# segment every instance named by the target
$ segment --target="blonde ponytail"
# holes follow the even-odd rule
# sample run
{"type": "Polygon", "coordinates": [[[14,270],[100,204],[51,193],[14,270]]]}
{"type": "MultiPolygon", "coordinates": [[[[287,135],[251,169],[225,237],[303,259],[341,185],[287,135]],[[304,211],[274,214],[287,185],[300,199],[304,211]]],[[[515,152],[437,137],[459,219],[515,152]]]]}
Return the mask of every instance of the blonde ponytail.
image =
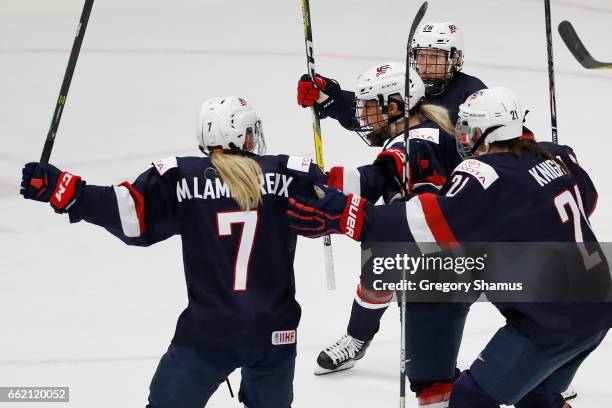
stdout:
{"type": "Polygon", "coordinates": [[[259,206],[262,202],[262,194],[260,188],[260,179],[263,177],[261,168],[257,162],[249,157],[229,153],[225,153],[221,150],[216,150],[210,153],[211,163],[218,172],[219,176],[228,186],[232,196],[243,211],[247,211],[259,206]]]}
{"type": "Polygon", "coordinates": [[[455,126],[451,123],[447,109],[443,107],[436,105],[429,104],[425,104],[420,107],[420,113],[428,119],[434,122],[441,128],[452,136],[455,136],[455,126]]]}

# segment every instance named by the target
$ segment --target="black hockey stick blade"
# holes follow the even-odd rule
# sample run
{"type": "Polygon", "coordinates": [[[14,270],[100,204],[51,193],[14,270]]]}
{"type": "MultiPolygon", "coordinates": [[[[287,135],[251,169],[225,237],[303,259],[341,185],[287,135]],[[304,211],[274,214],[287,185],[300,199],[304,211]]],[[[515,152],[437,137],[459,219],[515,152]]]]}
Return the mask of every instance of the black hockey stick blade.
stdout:
{"type": "MultiPolygon", "coordinates": [[[[426,0],[421,6],[417,12],[413,20],[410,30],[407,42],[406,65],[405,97],[405,106],[409,106],[409,91],[410,89],[409,72],[411,52],[411,46],[414,35],[424,16],[427,10],[428,4],[426,0]]],[[[404,118],[407,124],[409,113],[408,109],[405,109],[404,118]]]]}
{"type": "Polygon", "coordinates": [[[409,36],[409,45],[410,45],[416,31],[427,10],[428,4],[426,0],[421,6],[417,12],[417,13],[414,18],[410,31],[409,36]]]}
{"type": "MultiPolygon", "coordinates": [[[[421,6],[417,12],[413,20],[410,30],[407,43],[406,64],[406,70],[405,93],[405,100],[406,106],[408,106],[410,85],[409,76],[409,72],[411,52],[411,46],[414,35],[424,16],[427,10],[428,4],[426,0],[421,6]]],[[[408,109],[405,109],[404,116],[406,122],[409,114],[408,109]]]]}
{"type": "Polygon", "coordinates": [[[578,36],[572,25],[569,21],[564,21],[559,24],[558,29],[560,35],[567,47],[577,60],[584,68],[591,69],[612,69],[612,62],[607,63],[598,61],[593,58],[578,36]]]}

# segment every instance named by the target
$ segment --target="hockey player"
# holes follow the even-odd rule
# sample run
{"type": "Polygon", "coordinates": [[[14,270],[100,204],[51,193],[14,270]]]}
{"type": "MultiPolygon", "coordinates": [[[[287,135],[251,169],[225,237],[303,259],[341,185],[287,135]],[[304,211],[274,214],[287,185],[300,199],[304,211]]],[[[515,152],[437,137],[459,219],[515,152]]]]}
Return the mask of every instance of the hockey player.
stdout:
{"type": "MultiPolygon", "coordinates": [[[[451,22],[435,22],[422,25],[418,30],[412,42],[411,66],[420,74],[425,86],[425,99],[424,104],[444,107],[448,110],[451,123],[456,123],[458,106],[472,93],[486,87],[481,80],[462,72],[464,57],[463,33],[451,22]]],[[[368,292],[362,287],[358,287],[348,326],[348,336],[344,336],[331,346],[321,352],[316,373],[321,374],[353,367],[358,359],[362,358],[389,302],[368,292]],[[365,302],[363,298],[370,298],[370,302],[365,302]]],[[[359,95],[342,89],[337,81],[317,75],[315,86],[308,75],[304,75],[298,83],[298,104],[304,107],[316,105],[316,110],[321,118],[332,117],[348,130],[356,130],[367,144],[374,146],[382,146],[389,141],[389,135],[385,132],[376,131],[375,125],[369,132],[364,132],[355,101],[359,99],[359,95]]],[[[457,165],[454,151],[437,162],[446,169],[435,173],[446,175],[437,181],[446,181],[448,174],[457,165]]],[[[410,159],[416,169],[422,167],[416,164],[417,156],[421,156],[423,164],[432,160],[426,155],[421,155],[411,148],[414,153],[410,159]]],[[[415,386],[414,391],[422,391],[431,382],[425,381],[421,386],[415,386]]],[[[387,68],[382,64],[375,75],[381,75],[387,68]]],[[[439,378],[434,369],[426,378],[439,378]]],[[[452,353],[439,359],[442,360],[452,359],[452,353]]],[[[428,392],[422,392],[422,399],[429,399],[428,392]]],[[[441,146],[437,146],[435,156],[439,157],[441,146]]],[[[416,177],[412,177],[413,182],[421,184],[416,177]]],[[[443,378],[452,378],[452,374],[445,374],[443,378]]],[[[381,183],[380,189],[387,185],[386,181],[381,183]]],[[[441,393],[446,393],[446,384],[441,393]]]]}
{"type": "MultiPolygon", "coordinates": [[[[402,64],[388,63],[370,68],[358,78],[356,89],[356,112],[360,135],[379,140],[386,146],[373,164],[359,167],[355,170],[339,167],[330,168],[328,184],[349,193],[359,194],[373,202],[382,197],[387,203],[400,196],[403,182],[404,150],[404,138],[403,103],[405,87],[405,68],[402,64]]],[[[455,372],[455,368],[460,339],[456,334],[462,326],[468,309],[460,304],[411,304],[407,320],[409,337],[407,341],[410,355],[414,357],[409,367],[409,376],[412,390],[416,393],[422,407],[447,399],[455,372]]],[[[436,193],[443,187],[452,171],[462,159],[458,154],[454,132],[445,109],[422,102],[425,87],[418,74],[411,68],[409,131],[410,149],[410,189],[417,193],[428,192],[436,193]]],[[[319,354],[315,374],[319,375],[349,369],[362,357],[378,329],[380,320],[391,301],[393,291],[377,291],[372,289],[373,274],[367,268],[362,272],[352,305],[351,315],[346,334],[319,354]]]]}
{"type": "MultiPolygon", "coordinates": [[[[373,207],[366,199],[355,195],[346,196],[334,189],[323,186],[324,199],[289,200],[292,226],[306,236],[338,231],[363,242],[402,241],[424,242],[432,239],[439,244],[456,242],[590,242],[589,251],[575,251],[583,258],[573,265],[583,278],[580,283],[596,283],[605,292],[611,288],[607,261],[591,229],[588,217],[595,209],[597,194],[589,176],[578,164],[570,147],[521,139],[523,113],[514,94],[504,87],[475,92],[461,107],[457,126],[458,136],[465,149],[478,155],[460,164],[454,172],[452,180],[439,195],[427,193],[409,197],[408,201],[373,207]]],[[[612,322],[612,302],[558,303],[493,302],[506,319],[506,325],[498,331],[469,370],[464,371],[455,383],[450,400],[450,408],[495,408],[502,404],[525,408],[554,408],[569,407],[560,394],[567,387],[582,361],[600,344],[612,322]]],[[[511,273],[531,264],[518,265],[507,263],[511,273]]],[[[543,273],[540,268],[529,273],[543,273]]]]}
{"type": "Polygon", "coordinates": [[[173,157],[157,161],[132,183],[125,182],[111,187],[90,185],[77,176],[44,163],[29,163],[24,166],[21,193],[26,198],[50,203],[57,213],[68,213],[71,222],[84,221],[101,226],[129,245],[148,246],[176,235],[181,237],[189,306],[179,316],[174,337],[151,382],[148,408],[202,408],[220,384],[238,367],[243,367],[239,398],[249,408],[289,408],[293,397],[293,381],[296,351],[296,329],[302,313],[295,296],[293,269],[296,235],[289,227],[285,214],[289,194],[313,194],[313,181],[326,178],[312,160],[282,155],[262,156],[265,147],[261,123],[255,112],[244,99],[233,97],[208,99],[201,107],[197,134],[198,144],[207,157],[173,157]]]}
{"type": "MultiPolygon", "coordinates": [[[[430,22],[421,26],[413,38],[412,45],[411,65],[419,73],[425,84],[426,103],[444,107],[448,110],[451,121],[455,124],[459,105],[472,93],[486,87],[480,79],[462,72],[464,57],[463,33],[451,22],[430,22]]],[[[298,82],[297,95],[298,104],[304,107],[316,106],[318,114],[321,118],[331,117],[337,120],[346,129],[353,130],[360,125],[355,119],[355,96],[353,92],[342,90],[338,82],[332,79],[317,75],[315,85],[306,73],[298,82]]],[[[367,143],[378,145],[377,141],[373,140],[367,143]]]]}

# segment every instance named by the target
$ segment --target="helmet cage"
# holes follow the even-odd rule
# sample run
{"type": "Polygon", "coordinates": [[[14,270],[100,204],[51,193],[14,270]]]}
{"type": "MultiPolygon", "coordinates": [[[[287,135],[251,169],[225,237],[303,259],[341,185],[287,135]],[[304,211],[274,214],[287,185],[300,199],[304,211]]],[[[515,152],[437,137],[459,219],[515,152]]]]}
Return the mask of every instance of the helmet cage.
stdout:
{"type": "Polygon", "coordinates": [[[453,46],[450,51],[439,48],[427,47],[415,47],[411,49],[409,65],[423,78],[426,94],[435,96],[440,94],[445,91],[448,85],[453,78],[456,72],[461,71],[463,64],[463,52],[453,46]],[[429,51],[441,51],[445,53],[445,60],[443,64],[427,61],[423,65],[434,68],[427,71],[434,72],[435,77],[426,79],[422,76],[428,76],[420,71],[425,68],[422,64],[418,63],[418,56],[420,52],[425,52],[429,51]],[[443,73],[435,74],[439,70],[435,68],[442,64],[444,67],[443,73]]]}
{"type": "Polygon", "coordinates": [[[455,136],[457,146],[457,150],[459,154],[463,159],[468,159],[471,155],[471,151],[474,145],[473,141],[475,130],[476,128],[470,127],[468,121],[459,117],[455,126],[456,131],[455,136]]]}
{"type": "Polygon", "coordinates": [[[456,131],[455,136],[458,154],[465,160],[473,156],[483,143],[487,146],[489,145],[485,141],[486,137],[496,130],[506,125],[501,124],[488,127],[484,130],[479,126],[471,127],[467,119],[463,118],[459,118],[455,127],[456,131]],[[475,132],[477,129],[481,131],[481,136],[475,143],[474,140],[475,132]]]}
{"type": "Polygon", "coordinates": [[[246,131],[245,144],[246,146],[249,142],[249,130],[251,134],[252,146],[248,151],[255,154],[260,155],[264,155],[266,150],[266,144],[264,135],[262,122],[259,118],[255,123],[253,127],[247,127],[246,131]]]}
{"type": "Polygon", "coordinates": [[[386,100],[382,94],[378,94],[376,99],[356,99],[355,108],[355,126],[354,130],[368,146],[383,146],[385,140],[395,136],[392,129],[396,128],[392,125],[398,120],[403,118],[403,113],[405,104],[399,93],[388,95],[386,100]],[[401,113],[394,117],[389,119],[389,106],[390,102],[394,102],[398,104],[398,108],[401,113]],[[367,102],[376,101],[377,113],[367,115],[366,108],[374,108],[374,105],[367,106],[367,102]],[[375,120],[368,120],[365,118],[371,118],[375,116],[375,120]]]}

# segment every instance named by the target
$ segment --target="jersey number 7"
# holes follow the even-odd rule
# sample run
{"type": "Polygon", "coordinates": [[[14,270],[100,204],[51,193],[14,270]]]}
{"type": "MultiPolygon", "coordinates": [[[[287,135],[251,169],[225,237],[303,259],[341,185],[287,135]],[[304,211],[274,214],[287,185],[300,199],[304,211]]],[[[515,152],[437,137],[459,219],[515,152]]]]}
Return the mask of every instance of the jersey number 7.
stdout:
{"type": "Polygon", "coordinates": [[[234,261],[234,274],[233,287],[234,291],[243,291],[247,289],[248,268],[257,227],[258,215],[257,211],[233,211],[231,212],[223,212],[217,213],[217,218],[218,236],[223,237],[232,236],[232,224],[243,224],[240,233],[237,253],[234,261]]]}

